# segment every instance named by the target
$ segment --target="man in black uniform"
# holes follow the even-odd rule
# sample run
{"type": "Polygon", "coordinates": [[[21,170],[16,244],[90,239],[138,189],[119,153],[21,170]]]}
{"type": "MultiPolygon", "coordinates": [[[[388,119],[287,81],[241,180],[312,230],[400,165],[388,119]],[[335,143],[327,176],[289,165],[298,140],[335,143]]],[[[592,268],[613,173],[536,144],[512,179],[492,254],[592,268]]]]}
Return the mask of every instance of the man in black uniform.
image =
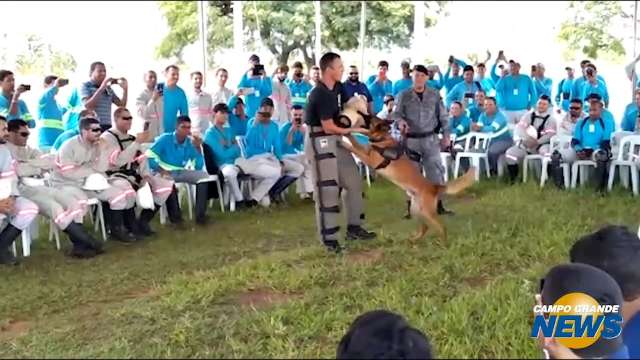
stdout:
{"type": "Polygon", "coordinates": [[[321,79],[309,94],[305,122],[310,128],[305,139],[305,153],[311,165],[314,188],[315,207],[318,232],[324,245],[331,251],[339,253],[342,249],[338,241],[339,228],[338,223],[340,188],[344,190],[345,204],[348,219],[347,240],[368,240],[376,237],[375,233],[367,231],[361,227],[364,217],[362,191],[362,181],[351,153],[340,145],[342,136],[351,132],[367,133],[366,129],[346,129],[335,124],[342,107],[342,100],[347,100],[342,91],[341,80],[344,69],[342,61],[339,55],[330,52],[323,55],[320,61],[321,79]]]}

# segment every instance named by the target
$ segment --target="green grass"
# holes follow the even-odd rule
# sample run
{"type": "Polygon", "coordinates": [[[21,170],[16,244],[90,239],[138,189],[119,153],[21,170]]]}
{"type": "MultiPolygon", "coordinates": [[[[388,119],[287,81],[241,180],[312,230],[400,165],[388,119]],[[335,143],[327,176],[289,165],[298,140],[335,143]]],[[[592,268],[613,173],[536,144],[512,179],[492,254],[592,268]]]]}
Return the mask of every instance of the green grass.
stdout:
{"type": "Polygon", "coordinates": [[[439,357],[539,357],[533,341],[528,337],[531,321],[530,310],[538,280],[551,265],[568,260],[568,249],[576,238],[608,222],[637,226],[637,201],[621,189],[604,198],[597,198],[590,189],[562,193],[548,188],[542,191],[532,183],[508,187],[490,180],[475,186],[460,198],[446,202],[458,215],[444,219],[450,234],[447,245],[434,245],[433,234],[413,248],[406,240],[415,228],[415,222],[401,219],[404,209],[404,194],[390,184],[378,181],[367,192],[367,227],[379,232],[378,240],[365,244],[350,244],[346,255],[338,257],[325,253],[316,239],[312,205],[295,201],[285,207],[230,214],[214,213],[214,224],[182,233],[155,224],[162,234],[155,239],[129,246],[109,241],[106,254],[86,262],[67,258],[49,243],[38,241],[32,255],[19,268],[0,268],[0,329],[0,357],[234,357],[299,358],[334,357],[337,343],[355,317],[365,311],[382,308],[401,313],[431,337],[439,357]],[[278,294],[279,302],[247,304],[246,295],[249,290],[278,294]],[[351,254],[374,253],[379,256],[367,262],[356,260],[351,254]],[[9,323],[17,321],[23,331],[15,331],[9,323]]]}

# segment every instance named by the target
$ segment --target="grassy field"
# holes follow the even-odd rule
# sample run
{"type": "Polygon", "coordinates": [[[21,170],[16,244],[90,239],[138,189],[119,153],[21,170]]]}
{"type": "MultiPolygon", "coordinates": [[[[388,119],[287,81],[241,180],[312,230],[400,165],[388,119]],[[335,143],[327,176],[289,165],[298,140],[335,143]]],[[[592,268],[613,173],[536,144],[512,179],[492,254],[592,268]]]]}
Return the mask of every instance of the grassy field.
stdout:
{"type": "Polygon", "coordinates": [[[568,260],[568,249],[576,238],[608,222],[638,226],[637,200],[621,189],[602,199],[588,189],[568,193],[546,188],[543,192],[532,183],[510,187],[490,180],[473,187],[462,196],[447,203],[458,215],[444,219],[451,235],[446,245],[434,245],[431,234],[414,248],[406,242],[416,223],[401,219],[404,207],[403,193],[389,184],[378,181],[367,192],[368,227],[378,232],[378,240],[364,244],[351,244],[344,256],[332,256],[323,251],[315,237],[312,204],[295,201],[286,206],[232,214],[214,213],[215,224],[181,233],[163,227],[159,238],[130,246],[109,242],[106,255],[85,262],[66,258],[49,243],[38,242],[33,255],[17,268],[0,268],[0,358],[15,357],[264,357],[269,358],[334,357],[337,344],[356,315],[379,307],[401,313],[430,336],[439,357],[539,357],[533,341],[528,337],[531,321],[530,308],[538,280],[549,266],[568,260]]]}

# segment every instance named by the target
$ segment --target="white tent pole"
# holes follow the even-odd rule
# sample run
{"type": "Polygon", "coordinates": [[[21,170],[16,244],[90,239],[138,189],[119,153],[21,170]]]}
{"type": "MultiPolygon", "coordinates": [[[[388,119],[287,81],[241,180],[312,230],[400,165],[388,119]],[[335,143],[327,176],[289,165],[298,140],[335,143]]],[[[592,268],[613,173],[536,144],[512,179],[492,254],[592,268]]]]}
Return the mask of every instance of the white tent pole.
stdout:
{"type": "Polygon", "coordinates": [[[206,6],[205,1],[198,1],[198,10],[199,30],[199,34],[201,46],[201,51],[202,59],[201,70],[203,73],[203,86],[206,86],[207,62],[207,21],[206,6]]]}
{"type": "Polygon", "coordinates": [[[315,40],[314,50],[315,54],[316,61],[316,65],[319,65],[320,57],[322,56],[321,52],[322,50],[321,43],[322,45],[321,38],[322,34],[321,29],[321,20],[322,22],[321,13],[321,1],[315,1],[315,40]]]}
{"type": "Polygon", "coordinates": [[[365,43],[366,21],[366,2],[361,0],[361,7],[360,30],[360,48],[361,54],[360,73],[364,75],[365,53],[365,43]]]}
{"type": "Polygon", "coordinates": [[[412,57],[411,62],[415,64],[421,64],[424,60],[424,54],[421,50],[423,46],[424,42],[425,32],[425,6],[424,1],[414,1],[414,25],[413,36],[412,53],[412,57]]]}
{"type": "Polygon", "coordinates": [[[243,1],[233,1],[233,29],[234,45],[234,49],[239,57],[244,51],[243,46],[244,42],[243,35],[243,1]]]}

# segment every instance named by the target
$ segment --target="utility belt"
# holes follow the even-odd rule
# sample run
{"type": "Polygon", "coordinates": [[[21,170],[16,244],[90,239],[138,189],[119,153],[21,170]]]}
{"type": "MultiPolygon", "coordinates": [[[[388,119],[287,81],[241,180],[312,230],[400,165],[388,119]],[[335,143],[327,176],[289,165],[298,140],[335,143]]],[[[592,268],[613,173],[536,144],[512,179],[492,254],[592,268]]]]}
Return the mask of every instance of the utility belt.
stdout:
{"type": "Polygon", "coordinates": [[[322,127],[323,126],[311,126],[310,128],[311,130],[309,134],[310,137],[313,138],[330,136],[334,136],[335,135],[326,133],[322,127]]]}
{"type": "Polygon", "coordinates": [[[141,187],[143,179],[139,174],[136,169],[131,168],[129,169],[121,169],[110,171],[105,172],[108,177],[115,178],[121,178],[128,181],[136,191],[141,187]]]}
{"type": "Polygon", "coordinates": [[[409,138],[425,138],[436,134],[435,133],[434,131],[429,131],[427,132],[411,132],[406,134],[406,137],[409,138]]]}

